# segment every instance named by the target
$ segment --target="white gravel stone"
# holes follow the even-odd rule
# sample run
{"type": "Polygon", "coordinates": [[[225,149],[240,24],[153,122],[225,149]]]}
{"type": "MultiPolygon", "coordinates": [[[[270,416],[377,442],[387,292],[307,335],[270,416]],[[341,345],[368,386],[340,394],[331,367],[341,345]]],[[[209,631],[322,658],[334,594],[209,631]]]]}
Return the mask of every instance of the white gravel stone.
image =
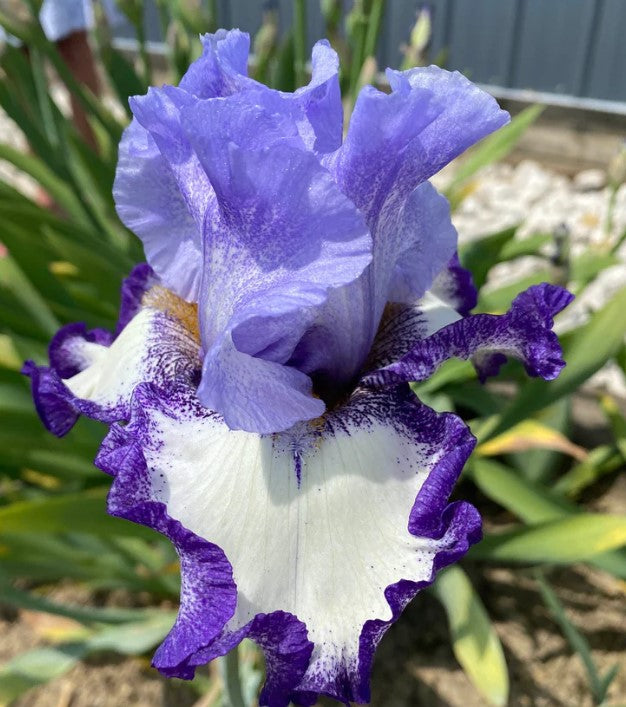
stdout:
{"type": "Polygon", "coordinates": [[[606,173],[602,170],[598,169],[589,169],[579,172],[573,179],[573,186],[579,191],[596,191],[602,189],[606,185],[607,179],[606,173]]]}

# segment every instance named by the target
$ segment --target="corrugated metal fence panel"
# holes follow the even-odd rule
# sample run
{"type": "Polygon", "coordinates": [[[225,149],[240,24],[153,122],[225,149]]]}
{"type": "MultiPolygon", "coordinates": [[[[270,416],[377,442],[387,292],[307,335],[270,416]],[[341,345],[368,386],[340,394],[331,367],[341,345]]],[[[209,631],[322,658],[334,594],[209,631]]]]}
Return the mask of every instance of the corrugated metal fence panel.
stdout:
{"type": "MultiPolygon", "coordinates": [[[[254,34],[259,28],[261,24],[264,6],[270,4],[266,2],[252,2],[248,0],[230,0],[229,7],[230,19],[228,27],[236,27],[254,34]]],[[[324,25],[319,0],[306,0],[308,42],[310,48],[319,39],[324,36],[324,25]]],[[[284,34],[291,28],[293,20],[293,0],[278,0],[273,3],[278,9],[280,30],[284,34]]]]}
{"type": "Polygon", "coordinates": [[[510,85],[521,88],[531,88],[542,91],[575,95],[579,94],[587,58],[593,22],[595,0],[527,0],[521,4],[519,23],[519,49],[514,61],[510,85]]]}
{"type": "Polygon", "coordinates": [[[626,0],[597,0],[598,4],[596,29],[593,45],[594,51],[591,53],[588,72],[583,90],[585,95],[595,98],[609,98],[615,100],[626,101],[626,0]]]}
{"type": "Polygon", "coordinates": [[[456,2],[449,18],[450,27],[448,41],[448,65],[463,72],[474,81],[496,85],[505,85],[510,74],[515,34],[515,24],[518,10],[516,0],[477,0],[473,2],[456,2]]]}
{"type": "MultiPolygon", "coordinates": [[[[581,96],[626,102],[626,0],[387,0],[378,56],[381,67],[399,67],[402,62],[401,46],[407,42],[419,8],[426,4],[432,9],[433,25],[430,52],[431,61],[444,53],[447,67],[462,71],[475,81],[505,88],[528,89],[572,96],[581,96]]],[[[219,0],[220,22],[224,27],[238,27],[253,34],[259,29],[265,3],[261,0],[219,0]]],[[[325,33],[319,0],[307,0],[309,47],[325,33]]],[[[293,0],[273,0],[279,11],[281,32],[286,32],[291,25],[293,16],[293,0]]],[[[150,0],[146,0],[148,36],[152,41],[162,41],[156,12],[150,0]]],[[[116,36],[133,36],[130,27],[116,29],[116,36]]],[[[348,12],[352,0],[344,0],[344,9],[348,12]]]]}
{"type": "Polygon", "coordinates": [[[385,50],[382,57],[383,66],[399,67],[402,63],[401,46],[407,42],[411,29],[415,22],[417,9],[419,3],[409,0],[405,2],[388,2],[382,31],[384,38],[385,50]]]}

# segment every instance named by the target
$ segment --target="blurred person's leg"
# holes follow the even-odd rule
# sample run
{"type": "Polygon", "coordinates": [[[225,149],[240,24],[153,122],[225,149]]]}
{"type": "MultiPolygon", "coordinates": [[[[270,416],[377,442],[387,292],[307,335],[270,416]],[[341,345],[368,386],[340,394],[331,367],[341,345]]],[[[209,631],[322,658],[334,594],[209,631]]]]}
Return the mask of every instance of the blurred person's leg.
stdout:
{"type": "MultiPolygon", "coordinates": [[[[94,58],[88,39],[88,31],[93,25],[93,11],[90,0],[44,0],[40,12],[40,20],[48,40],[55,42],[61,56],[77,81],[91,90],[95,95],[99,95],[100,89],[94,58]]],[[[74,124],[85,141],[95,150],[97,146],[96,140],[80,102],[72,94],[71,101],[74,124]]]]}
{"type": "MultiPolygon", "coordinates": [[[[88,40],[88,33],[84,30],[72,33],[56,42],[59,52],[73,75],[80,83],[88,88],[97,96],[100,92],[100,86],[94,59],[88,40]]],[[[72,112],[75,126],[85,141],[95,150],[97,149],[97,141],[80,102],[72,93],[71,98],[72,112]]]]}
{"type": "MultiPolygon", "coordinates": [[[[39,18],[46,37],[55,44],[62,58],[77,81],[91,90],[95,95],[99,95],[99,81],[94,59],[88,40],[87,32],[93,25],[93,13],[90,0],[43,0],[39,14],[39,18]]],[[[95,136],[79,101],[70,95],[73,123],[81,136],[94,150],[98,147],[95,136]]],[[[26,3],[21,0],[0,0],[0,8],[16,21],[27,22],[31,13],[26,3]]],[[[39,188],[34,200],[42,206],[49,208],[55,208],[53,201],[43,188],[39,188]]],[[[8,35],[0,27],[0,42],[7,42],[17,47],[21,44],[17,39],[8,35]]],[[[22,51],[29,57],[29,46],[21,46],[22,51]]]]}

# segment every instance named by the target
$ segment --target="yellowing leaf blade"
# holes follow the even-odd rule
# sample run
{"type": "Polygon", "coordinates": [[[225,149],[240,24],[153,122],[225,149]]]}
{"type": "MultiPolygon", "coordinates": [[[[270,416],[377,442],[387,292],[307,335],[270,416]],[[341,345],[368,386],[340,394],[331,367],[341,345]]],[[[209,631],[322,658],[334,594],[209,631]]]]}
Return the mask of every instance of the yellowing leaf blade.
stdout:
{"type": "Polygon", "coordinates": [[[508,701],[509,681],[507,668],[501,644],[484,607],[465,572],[459,566],[453,566],[441,573],[433,587],[433,591],[445,608],[448,618],[454,653],[465,672],[478,691],[485,697],[489,704],[497,706],[505,705],[508,701]]]}
{"type": "Polygon", "coordinates": [[[526,451],[530,449],[548,449],[565,453],[580,461],[585,461],[588,452],[583,448],[573,443],[563,434],[536,420],[529,419],[521,422],[499,435],[482,444],[477,448],[476,453],[481,456],[495,456],[508,453],[526,451]]]}

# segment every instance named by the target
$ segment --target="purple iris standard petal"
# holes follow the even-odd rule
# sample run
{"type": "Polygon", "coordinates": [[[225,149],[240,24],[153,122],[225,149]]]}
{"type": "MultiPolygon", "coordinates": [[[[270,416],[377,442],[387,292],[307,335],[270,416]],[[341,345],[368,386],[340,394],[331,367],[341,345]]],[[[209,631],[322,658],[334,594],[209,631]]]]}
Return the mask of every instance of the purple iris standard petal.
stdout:
{"type": "Polygon", "coordinates": [[[573,295],[560,287],[544,283],[530,288],[515,298],[509,311],[503,315],[479,314],[460,319],[439,329],[416,343],[407,354],[395,362],[368,374],[362,379],[365,385],[379,386],[394,385],[405,382],[425,380],[447,359],[455,357],[465,359],[472,358],[482,380],[497,372],[508,356],[512,356],[522,361],[529,375],[542,377],[548,380],[555,379],[565,364],[557,337],[551,330],[554,316],[572,301],[573,295]]]}
{"type": "Polygon", "coordinates": [[[509,114],[500,109],[496,101],[457,72],[451,73],[437,67],[432,66],[403,72],[388,70],[387,75],[393,91],[387,95],[371,87],[364,88],[358,97],[345,141],[331,161],[333,172],[345,193],[372,219],[379,220],[388,216],[389,207],[398,205],[419,185],[476,142],[509,121],[509,114]]]}
{"type": "Polygon", "coordinates": [[[332,293],[295,353],[293,361],[300,369],[343,385],[352,380],[362,365],[374,340],[387,301],[411,301],[421,296],[431,285],[434,278],[453,256],[456,249],[456,233],[450,222],[448,203],[425,181],[448,161],[508,120],[508,114],[500,110],[495,100],[459,75],[431,67],[417,72],[389,73],[393,91],[387,95],[369,86],[359,95],[345,141],[339,150],[323,159],[342,190],[365,214],[374,242],[372,265],[356,283],[332,293]]]}
{"type": "Polygon", "coordinates": [[[461,265],[456,252],[449,263],[435,278],[430,289],[431,293],[448,304],[463,316],[468,316],[472,309],[477,305],[478,293],[473,281],[472,274],[461,265]]]}
{"type": "Polygon", "coordinates": [[[283,111],[292,113],[298,125],[298,129],[307,148],[320,153],[332,152],[341,145],[343,113],[338,76],[339,64],[337,55],[326,40],[319,41],[313,47],[311,64],[312,76],[309,84],[298,89],[292,94],[271,90],[247,76],[247,68],[250,40],[248,35],[237,30],[228,32],[220,30],[213,35],[208,34],[201,37],[203,48],[202,56],[192,64],[180,83],[180,89],[200,99],[231,95],[235,93],[260,90],[286,99],[290,104],[283,107],[283,111]]]}
{"type": "Polygon", "coordinates": [[[396,232],[399,243],[394,250],[395,263],[386,301],[411,303],[420,298],[431,285],[444,268],[454,257],[457,245],[457,233],[450,219],[450,208],[447,199],[436,191],[428,181],[413,190],[407,199],[401,214],[396,232]]]}
{"type": "Polygon", "coordinates": [[[315,44],[312,51],[312,77],[309,85],[296,90],[292,99],[297,108],[302,111],[304,119],[297,118],[299,132],[307,148],[321,154],[333,152],[339,148],[342,142],[343,122],[343,109],[338,75],[339,67],[338,56],[325,39],[315,44]]]}
{"type": "MultiPolygon", "coordinates": [[[[200,628],[184,625],[185,605],[177,629],[182,651],[176,654],[177,666],[157,664],[164,672],[188,677],[194,666],[230,650],[245,636],[262,644],[271,667],[261,701],[273,707],[286,706],[290,699],[310,704],[312,695],[325,693],[342,701],[368,701],[370,668],[376,644],[415,592],[432,582],[438,569],[456,560],[481,536],[478,513],[466,503],[447,503],[447,497],[475,442],[465,425],[453,415],[440,415],[422,405],[405,386],[388,391],[357,390],[345,406],[327,414],[319,425],[303,423],[283,434],[265,436],[230,430],[220,417],[199,405],[192,388],[177,385],[167,390],[140,385],[135,392],[129,425],[112,428],[98,461],[101,467],[116,474],[115,513],[128,517],[124,508],[136,506],[138,494],[149,500],[149,507],[164,507],[170,522],[177,521],[201,542],[221,549],[230,564],[237,597],[233,614],[230,594],[225,595],[228,611],[210,613],[221,617],[221,632],[211,618],[211,633],[216,636],[192,652],[200,628]]],[[[214,582],[208,563],[197,569],[208,585],[214,582]]],[[[193,573],[193,558],[185,567],[193,573]]],[[[153,523],[147,515],[140,522],[153,523]]]]}
{"type": "MultiPolygon", "coordinates": [[[[344,145],[327,161],[341,188],[365,213],[374,238],[374,254],[375,280],[383,280],[383,285],[376,283],[381,293],[388,285],[389,267],[395,267],[399,257],[412,252],[413,245],[405,240],[411,236],[412,225],[419,233],[420,208],[441,224],[436,236],[450,227],[442,222],[442,206],[437,207],[435,195],[425,187],[416,193],[415,189],[451,160],[477,141],[507,122],[509,115],[500,109],[494,99],[459,74],[432,67],[408,72],[388,72],[392,94],[384,94],[371,87],[364,89],[357,100],[344,145]]],[[[440,246],[434,233],[431,241],[425,243],[423,237],[419,257],[444,264],[453,255],[446,246],[440,246]]],[[[429,272],[424,282],[413,282],[413,289],[420,295],[431,285],[429,272]]],[[[451,238],[449,234],[444,240],[449,245],[451,238]]]]}
{"type": "MultiPolygon", "coordinates": [[[[201,233],[202,224],[208,206],[213,197],[212,188],[181,126],[181,112],[192,107],[198,102],[197,98],[179,88],[168,86],[161,89],[150,88],[146,96],[138,96],[130,98],[130,105],[136,119],[144,129],[148,131],[168,165],[177,183],[179,192],[198,227],[198,234],[201,233]]],[[[197,245],[201,244],[198,236],[197,245]]]]}
{"type": "Polygon", "coordinates": [[[201,275],[202,245],[202,221],[213,192],[189,147],[179,123],[180,108],[199,99],[232,94],[252,80],[246,78],[249,44],[249,36],[236,30],[229,32],[221,30],[214,35],[203,35],[203,54],[189,69],[181,81],[180,88],[151,89],[147,96],[133,99],[131,106],[139,119],[135,118],[125,132],[120,145],[118,166],[113,191],[118,214],[125,225],[142,239],[148,261],[166,285],[185,300],[197,301],[201,275]]]}
{"type": "Polygon", "coordinates": [[[510,114],[500,108],[496,100],[490,95],[457,71],[451,72],[432,65],[403,71],[388,69],[386,73],[393,92],[410,93],[417,91],[432,92],[434,100],[441,108],[436,117],[425,126],[420,136],[421,149],[416,149],[420,164],[414,166],[415,174],[422,173],[424,179],[431,177],[452,160],[474,144],[510,121],[510,114]]]}
{"type": "Polygon", "coordinates": [[[117,212],[124,224],[142,240],[147,260],[166,285],[186,300],[190,300],[197,296],[201,275],[198,263],[201,259],[201,232],[178,188],[178,184],[168,163],[159,150],[153,138],[134,118],[123,135],[119,150],[119,157],[113,191],[117,212]]]}
{"type": "MultiPolygon", "coordinates": [[[[161,89],[150,89],[146,96],[131,98],[131,106],[135,117],[123,137],[114,189],[116,207],[122,221],[142,239],[148,261],[167,287],[187,301],[197,301],[202,271],[202,223],[214,200],[213,190],[180,124],[182,110],[201,100],[236,94],[245,95],[248,105],[271,104],[275,112],[283,115],[282,130],[299,134],[305,147],[320,153],[335,150],[341,142],[342,110],[338,79],[338,61],[335,53],[326,42],[318,42],[313,49],[313,74],[310,84],[291,94],[271,90],[246,76],[249,44],[249,36],[236,30],[203,36],[204,53],[189,69],[178,88],[167,86],[161,89]]],[[[204,124],[202,131],[210,135],[213,126],[204,124]]]]}
{"type": "Polygon", "coordinates": [[[201,35],[203,50],[202,55],[192,63],[180,82],[180,88],[186,92],[202,99],[230,95],[240,90],[253,81],[247,77],[247,71],[250,43],[249,35],[237,29],[229,31],[220,29],[216,33],[201,35]]]}
{"type": "Polygon", "coordinates": [[[316,309],[327,299],[329,291],[357,278],[371,260],[371,238],[360,213],[342,193],[312,153],[302,150],[297,132],[284,137],[282,116],[275,118],[261,108],[244,106],[239,96],[236,100],[206,101],[186,112],[182,123],[215,190],[218,208],[205,221],[203,298],[199,301],[202,341],[206,354],[198,396],[208,408],[218,410],[232,428],[263,432],[275,432],[287,428],[299,420],[316,418],[324,409],[324,403],[310,395],[311,381],[303,372],[285,364],[309,325],[316,309]],[[210,135],[201,129],[207,123],[213,125],[210,135]],[[256,398],[250,394],[249,387],[264,395],[256,398]]]}
{"type": "Polygon", "coordinates": [[[385,201],[393,200],[396,205],[430,175],[413,179],[401,173],[403,165],[414,165],[419,155],[419,136],[426,126],[434,120],[442,108],[433,98],[433,92],[428,90],[398,91],[386,94],[370,86],[366,86],[359,94],[350,121],[346,137],[340,149],[325,160],[341,188],[366,215],[371,227],[380,220],[385,201]]]}

